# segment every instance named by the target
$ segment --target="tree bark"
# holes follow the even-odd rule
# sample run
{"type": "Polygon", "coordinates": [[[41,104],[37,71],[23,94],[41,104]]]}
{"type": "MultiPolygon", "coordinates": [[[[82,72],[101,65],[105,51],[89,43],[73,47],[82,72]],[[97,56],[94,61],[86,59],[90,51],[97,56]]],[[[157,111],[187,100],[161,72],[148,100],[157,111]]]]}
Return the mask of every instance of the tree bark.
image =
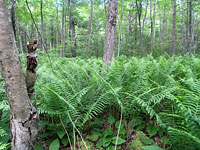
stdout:
{"type": "Polygon", "coordinates": [[[173,27],[172,40],[172,55],[176,54],[175,53],[175,50],[176,46],[175,48],[176,40],[176,0],[174,0],[174,4],[173,17],[173,27]]]}
{"type": "Polygon", "coordinates": [[[88,42],[88,55],[90,58],[91,52],[90,53],[91,45],[91,34],[92,22],[93,8],[93,0],[90,0],[91,4],[89,5],[91,6],[90,9],[90,14],[89,23],[88,36],[89,37],[88,42]]]}
{"type": "Polygon", "coordinates": [[[75,27],[75,23],[72,19],[72,15],[73,15],[71,11],[71,0],[68,0],[68,4],[69,14],[69,35],[71,43],[71,55],[72,57],[76,57],[76,36],[75,27]]]}
{"type": "Polygon", "coordinates": [[[106,32],[104,43],[104,55],[103,60],[106,65],[110,65],[110,63],[112,63],[114,56],[114,49],[115,45],[116,31],[117,16],[118,6],[118,0],[109,0],[109,2],[106,15],[106,27],[105,34],[106,32]]]}
{"type": "Polygon", "coordinates": [[[0,0],[0,67],[2,77],[4,81],[7,97],[10,107],[10,118],[11,140],[11,150],[30,150],[34,149],[33,147],[36,136],[38,132],[38,127],[39,123],[37,110],[32,104],[28,95],[25,80],[20,63],[17,50],[14,47],[12,30],[7,18],[5,10],[6,10],[3,0],[0,0]]]}

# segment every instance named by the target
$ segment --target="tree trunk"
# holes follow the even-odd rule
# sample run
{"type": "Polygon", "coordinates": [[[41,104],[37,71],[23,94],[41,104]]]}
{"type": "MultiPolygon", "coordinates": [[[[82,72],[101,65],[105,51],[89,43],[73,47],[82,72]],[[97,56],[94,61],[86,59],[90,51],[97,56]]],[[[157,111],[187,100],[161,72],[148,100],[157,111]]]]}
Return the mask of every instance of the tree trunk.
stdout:
{"type": "Polygon", "coordinates": [[[76,45],[77,47],[76,42],[76,34],[75,27],[75,23],[73,20],[71,24],[72,36],[72,42],[71,55],[72,57],[76,57],[76,45]]]}
{"type": "Polygon", "coordinates": [[[185,51],[185,45],[186,47],[185,40],[185,22],[184,9],[184,0],[182,0],[182,45],[183,49],[182,50],[182,54],[183,54],[187,53],[185,51]]]}
{"type": "Polygon", "coordinates": [[[65,6],[65,1],[63,1],[63,5],[62,18],[62,27],[61,40],[60,56],[63,57],[64,57],[64,51],[63,53],[64,45],[65,31],[66,31],[65,28],[65,22],[66,14],[65,9],[66,11],[65,6]]]}
{"type": "MultiPolygon", "coordinates": [[[[118,55],[117,56],[121,55],[120,54],[120,45],[121,47],[120,43],[121,45],[121,40],[122,28],[123,14],[123,2],[125,1],[122,0],[122,4],[121,17],[120,26],[120,30],[118,40],[118,55]]],[[[129,33],[130,31],[130,24],[129,26],[129,33]]],[[[129,10],[129,12],[130,12],[130,11],[129,10]]]]}
{"type": "Polygon", "coordinates": [[[72,15],[73,15],[70,8],[71,6],[71,0],[68,0],[68,4],[69,14],[69,35],[71,43],[71,55],[72,57],[76,57],[76,40],[75,27],[75,23],[72,19],[72,15]]]}
{"type": "Polygon", "coordinates": [[[191,57],[192,55],[192,1],[189,1],[189,53],[191,57]]]}
{"type": "MultiPolygon", "coordinates": [[[[132,13],[129,9],[129,11],[128,14],[129,12],[128,18],[129,28],[128,26],[129,31],[129,35],[132,36],[132,20],[133,22],[132,18],[133,20],[132,13]]],[[[123,3],[122,2],[122,4],[123,4],[123,3]]]]}
{"type": "MultiPolygon", "coordinates": [[[[141,21],[142,7],[142,2],[139,3],[139,7],[138,4],[138,0],[136,0],[137,16],[138,16],[139,28],[140,42],[139,40],[140,46],[141,47],[142,43],[141,45],[142,38],[141,40],[142,36],[142,28],[141,21]]],[[[141,55],[141,51],[140,49],[140,53],[141,55]]]]}
{"type": "MultiPolygon", "coordinates": [[[[146,18],[148,7],[148,0],[146,2],[146,7],[145,14],[143,20],[142,28],[140,36],[140,47],[142,51],[143,49],[143,38],[144,26],[146,18]]],[[[142,53],[141,52],[141,54],[142,54],[142,53]]]]}
{"type": "Polygon", "coordinates": [[[154,4],[153,17],[153,48],[154,46],[155,41],[156,29],[156,8],[157,0],[154,0],[154,4]]]}
{"type": "Polygon", "coordinates": [[[10,107],[10,118],[11,140],[11,150],[30,150],[34,149],[33,147],[36,136],[38,132],[38,127],[39,123],[37,110],[32,104],[28,95],[25,79],[22,70],[18,56],[17,50],[14,49],[13,36],[11,30],[11,28],[6,15],[6,9],[3,3],[3,0],[0,0],[0,68],[6,91],[8,100],[10,107]]]}
{"type": "Polygon", "coordinates": [[[151,47],[150,45],[150,50],[152,53],[153,41],[153,24],[152,11],[152,0],[150,0],[150,14],[151,28],[150,40],[152,41],[150,41],[151,47]]]}
{"type": "Polygon", "coordinates": [[[175,53],[175,50],[176,46],[175,48],[176,40],[176,0],[174,0],[174,4],[173,17],[173,27],[172,40],[172,55],[176,54],[175,53]]]}
{"type": "Polygon", "coordinates": [[[91,34],[92,22],[93,8],[93,0],[90,0],[91,4],[89,5],[91,5],[90,10],[90,14],[89,23],[88,36],[89,37],[88,42],[88,55],[90,58],[91,52],[90,53],[91,45],[91,34]]]}
{"type": "Polygon", "coordinates": [[[56,47],[58,50],[59,42],[59,28],[58,15],[58,1],[56,0],[56,47]]]}
{"type": "Polygon", "coordinates": [[[135,13],[135,46],[137,43],[137,32],[138,28],[137,17],[137,10],[135,13]]]}
{"type": "Polygon", "coordinates": [[[43,0],[41,0],[40,3],[41,19],[41,31],[42,29],[41,36],[42,36],[41,39],[41,48],[43,52],[44,50],[44,29],[43,16],[43,0]]]}
{"type": "Polygon", "coordinates": [[[112,63],[114,56],[114,49],[115,45],[116,31],[117,16],[118,6],[118,0],[109,0],[109,2],[107,10],[106,19],[107,17],[106,22],[106,28],[105,33],[106,33],[105,37],[104,46],[104,55],[103,60],[106,65],[110,65],[110,63],[112,63]]]}

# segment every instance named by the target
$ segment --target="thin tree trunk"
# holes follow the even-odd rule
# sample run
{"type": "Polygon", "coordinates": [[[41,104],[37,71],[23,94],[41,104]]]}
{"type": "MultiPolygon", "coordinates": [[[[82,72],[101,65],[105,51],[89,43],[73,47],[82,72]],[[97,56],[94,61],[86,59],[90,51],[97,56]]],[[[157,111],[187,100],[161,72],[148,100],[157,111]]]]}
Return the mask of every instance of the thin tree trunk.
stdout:
{"type": "Polygon", "coordinates": [[[146,2],[146,7],[145,14],[143,20],[142,29],[140,37],[140,47],[142,51],[143,49],[143,38],[144,26],[146,18],[148,7],[148,0],[146,2]]]}
{"type": "Polygon", "coordinates": [[[187,24],[186,37],[186,45],[187,51],[188,53],[189,45],[189,1],[187,1],[187,24]]]}
{"type": "Polygon", "coordinates": [[[65,12],[65,1],[63,1],[63,5],[62,18],[62,28],[61,39],[61,43],[60,56],[63,57],[64,57],[63,46],[64,48],[64,43],[65,29],[65,15],[66,17],[65,12]]]}
{"type": "Polygon", "coordinates": [[[59,29],[58,16],[58,1],[56,0],[56,47],[58,50],[59,42],[59,29]]]}
{"type": "Polygon", "coordinates": [[[152,47],[154,47],[155,40],[156,30],[156,12],[157,14],[156,9],[157,0],[154,0],[154,4],[153,17],[153,40],[152,47]]]}
{"type": "Polygon", "coordinates": [[[176,46],[175,48],[176,40],[176,0],[174,0],[174,4],[173,17],[173,27],[172,40],[172,55],[176,54],[175,53],[175,50],[176,46]]]}
{"type": "Polygon", "coordinates": [[[129,28],[128,26],[129,31],[129,35],[132,36],[132,31],[133,33],[132,28],[132,20],[133,22],[132,18],[133,19],[131,11],[129,9],[129,11],[128,14],[129,12],[128,18],[129,28]]]}
{"type": "MultiPolygon", "coordinates": [[[[142,38],[141,40],[142,34],[142,28],[141,21],[142,7],[142,2],[140,2],[140,8],[138,5],[138,0],[136,0],[136,5],[138,18],[139,26],[139,31],[140,39],[139,44],[140,42],[140,48],[141,46],[141,42],[142,38]]],[[[140,53],[141,55],[141,51],[140,49],[140,53]]]]}
{"type": "Polygon", "coordinates": [[[105,0],[104,1],[104,5],[105,15],[107,11],[106,4],[105,0]]]}
{"type": "Polygon", "coordinates": [[[72,36],[72,44],[71,53],[72,57],[76,57],[76,45],[77,47],[76,42],[76,34],[75,27],[75,23],[73,20],[71,24],[72,36]]]}
{"type": "Polygon", "coordinates": [[[34,141],[35,141],[38,130],[39,125],[38,114],[36,108],[32,104],[27,91],[25,79],[23,74],[22,67],[19,60],[17,51],[14,47],[12,31],[6,15],[6,9],[3,0],[0,0],[0,68],[2,76],[5,86],[7,97],[10,107],[10,118],[11,140],[11,150],[33,150],[34,141]]]}
{"type": "Polygon", "coordinates": [[[182,50],[182,54],[183,54],[187,53],[185,51],[185,44],[186,46],[185,41],[185,22],[184,9],[184,0],[182,0],[182,45],[183,49],[182,50]]]}
{"type": "Polygon", "coordinates": [[[137,43],[137,32],[138,28],[137,17],[137,10],[135,13],[135,46],[137,43]]]}
{"type": "Polygon", "coordinates": [[[191,57],[192,55],[192,1],[189,1],[189,53],[191,57]]]}
{"type": "Polygon", "coordinates": [[[88,55],[90,58],[91,52],[90,53],[91,45],[91,34],[92,22],[93,8],[93,0],[90,0],[91,4],[89,5],[91,5],[90,9],[90,13],[89,24],[88,34],[89,38],[88,43],[88,55]]]}
{"type": "MultiPolygon", "coordinates": [[[[121,45],[121,40],[122,28],[123,14],[123,2],[125,1],[122,0],[122,4],[121,17],[120,26],[120,30],[118,40],[118,55],[117,56],[121,55],[120,54],[120,45],[121,47],[120,43],[121,45]]],[[[130,31],[130,24],[129,26],[129,33],[130,31]]]]}
{"type": "Polygon", "coordinates": [[[42,29],[41,36],[42,36],[41,40],[41,44],[42,48],[41,46],[43,52],[44,50],[44,29],[43,16],[43,0],[41,0],[40,3],[41,19],[41,31],[42,29]]]}
{"type": "Polygon", "coordinates": [[[152,0],[150,0],[150,16],[151,26],[151,30],[150,41],[151,39],[150,43],[151,45],[150,50],[152,53],[153,43],[153,24],[152,11],[152,0]]]}
{"type": "Polygon", "coordinates": [[[118,6],[118,0],[109,0],[109,2],[106,15],[106,27],[105,34],[106,32],[104,43],[104,56],[103,58],[104,64],[109,65],[111,64],[114,58],[114,49],[115,45],[116,31],[117,16],[118,6]]]}

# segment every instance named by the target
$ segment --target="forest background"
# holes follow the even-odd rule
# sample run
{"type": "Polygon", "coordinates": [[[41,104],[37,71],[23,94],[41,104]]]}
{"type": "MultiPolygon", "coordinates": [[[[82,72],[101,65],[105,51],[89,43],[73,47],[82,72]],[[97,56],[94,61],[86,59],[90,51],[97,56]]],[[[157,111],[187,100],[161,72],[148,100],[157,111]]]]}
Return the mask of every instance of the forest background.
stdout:
{"type": "MultiPolygon", "coordinates": [[[[38,78],[35,86],[37,93],[37,103],[40,116],[40,132],[34,149],[64,149],[68,148],[75,149],[145,149],[149,150],[164,149],[200,149],[200,127],[200,84],[199,75],[200,61],[198,57],[199,50],[200,18],[200,0],[119,0],[114,48],[114,63],[109,66],[104,65],[103,60],[105,56],[106,14],[109,2],[105,0],[20,0],[4,0],[10,16],[15,41],[23,67],[25,69],[25,56],[27,52],[27,42],[35,38],[39,40],[38,51],[38,78]]],[[[0,128],[1,137],[0,149],[8,149],[10,141],[10,136],[8,124],[9,120],[9,107],[1,79],[0,117],[1,115],[0,128]]]]}

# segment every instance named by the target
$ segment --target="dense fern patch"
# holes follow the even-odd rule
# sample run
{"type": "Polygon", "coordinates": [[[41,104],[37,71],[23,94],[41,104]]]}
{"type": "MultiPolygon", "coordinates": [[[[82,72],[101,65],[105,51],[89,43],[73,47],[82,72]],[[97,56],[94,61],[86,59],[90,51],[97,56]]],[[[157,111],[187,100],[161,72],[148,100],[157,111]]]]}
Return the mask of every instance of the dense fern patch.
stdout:
{"type": "MultiPolygon", "coordinates": [[[[85,139],[92,139],[93,144],[97,144],[105,139],[109,139],[109,136],[115,137],[120,136],[122,148],[124,144],[123,140],[130,141],[129,136],[137,131],[141,131],[150,138],[155,139],[160,138],[162,143],[160,147],[168,149],[200,149],[200,79],[200,60],[195,57],[190,58],[189,56],[168,58],[160,57],[155,59],[151,56],[144,58],[137,58],[135,57],[129,58],[122,56],[115,59],[114,63],[108,67],[104,65],[101,59],[94,59],[66,58],[54,60],[52,65],[45,59],[39,59],[38,76],[36,87],[38,108],[41,115],[41,138],[50,137],[55,140],[48,143],[57,143],[57,137],[62,144],[67,145],[68,143],[62,142],[64,138],[68,140],[73,139],[75,132],[81,132],[85,139]],[[108,137],[101,136],[100,131],[97,131],[98,128],[105,131],[108,137]],[[124,128],[128,132],[121,132],[124,128]],[[60,136],[62,131],[64,136],[60,136]],[[118,126],[123,127],[119,130],[118,126]],[[47,134],[49,131],[54,132],[47,134]],[[120,120],[121,116],[124,119],[120,120]],[[107,131],[109,127],[111,130],[107,131]],[[69,134],[69,138],[68,136],[66,130],[69,134]]],[[[1,117],[4,117],[3,113],[6,112],[7,104],[3,98],[0,98],[1,117]]],[[[105,148],[114,147],[115,143],[111,138],[110,143],[106,145],[100,145],[105,148]]],[[[1,86],[1,93],[4,93],[1,86]]],[[[154,145],[150,142],[150,146],[154,145]]]]}

